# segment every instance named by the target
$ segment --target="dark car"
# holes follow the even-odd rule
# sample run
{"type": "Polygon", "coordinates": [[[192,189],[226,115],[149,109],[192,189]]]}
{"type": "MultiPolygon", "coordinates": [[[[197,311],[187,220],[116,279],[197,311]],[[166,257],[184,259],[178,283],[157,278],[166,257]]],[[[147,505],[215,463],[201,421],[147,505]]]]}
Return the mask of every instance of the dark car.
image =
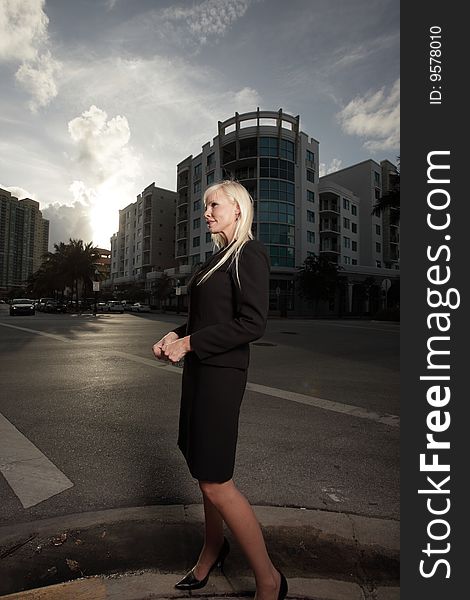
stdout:
{"type": "Polygon", "coordinates": [[[55,300],[52,298],[40,298],[37,304],[37,309],[42,312],[44,312],[45,306],[47,302],[52,302],[55,300]]]}
{"type": "Polygon", "coordinates": [[[44,312],[49,313],[63,313],[67,312],[67,308],[66,304],[60,301],[52,300],[48,300],[45,304],[43,310],[44,312]]]}
{"type": "Polygon", "coordinates": [[[24,315],[35,315],[35,308],[34,303],[31,299],[13,299],[10,304],[10,316],[14,316],[23,314],[24,315]]]}

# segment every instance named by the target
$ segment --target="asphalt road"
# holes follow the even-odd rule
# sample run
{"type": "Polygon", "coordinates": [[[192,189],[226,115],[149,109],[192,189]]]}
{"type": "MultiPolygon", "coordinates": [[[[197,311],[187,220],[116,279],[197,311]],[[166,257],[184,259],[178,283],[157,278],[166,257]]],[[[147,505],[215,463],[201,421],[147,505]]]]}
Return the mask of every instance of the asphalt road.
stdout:
{"type": "MultiPolygon", "coordinates": [[[[12,434],[6,450],[8,461],[0,455],[0,524],[13,523],[85,511],[158,504],[200,504],[201,495],[176,444],[182,369],[164,365],[152,358],[151,345],[186,317],[160,314],[104,314],[96,316],[47,315],[9,317],[7,305],[0,305],[0,412],[4,429],[12,434]],[[25,509],[23,495],[36,471],[26,471],[21,477],[13,477],[28,444],[70,484],[68,488],[25,509]]],[[[242,406],[234,480],[252,504],[315,508],[389,518],[399,517],[399,428],[386,420],[399,414],[399,329],[396,323],[375,322],[271,319],[264,337],[252,345],[249,384],[242,406]]],[[[40,485],[48,478],[40,476],[40,485]]],[[[30,459],[27,467],[37,463],[30,459]]]]}

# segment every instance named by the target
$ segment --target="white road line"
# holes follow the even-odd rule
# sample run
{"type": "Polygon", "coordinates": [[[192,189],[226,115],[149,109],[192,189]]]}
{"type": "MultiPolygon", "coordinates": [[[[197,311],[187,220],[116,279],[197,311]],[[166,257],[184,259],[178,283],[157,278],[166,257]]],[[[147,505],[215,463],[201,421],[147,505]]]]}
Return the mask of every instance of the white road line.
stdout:
{"type": "Polygon", "coordinates": [[[19,499],[24,508],[29,508],[75,485],[28,439],[0,412],[0,470],[10,486],[19,499]]]}
{"type": "Polygon", "coordinates": [[[0,326],[2,326],[23,331],[50,338],[60,341],[68,342],[73,341],[61,335],[52,334],[38,330],[22,327],[17,326],[3,323],[0,323],[0,326]]]}
{"type": "MultiPolygon", "coordinates": [[[[368,410],[364,408],[289,391],[248,382],[246,388],[252,391],[266,395],[280,398],[322,409],[347,415],[370,420],[393,427],[400,427],[400,419],[398,416],[385,413],[380,413],[368,410]]],[[[125,352],[113,350],[105,351],[111,356],[119,356],[125,359],[148,366],[161,369],[167,372],[182,375],[182,369],[175,366],[160,362],[156,359],[142,357],[125,352]]],[[[55,337],[60,340],[70,342],[70,339],[59,336],[55,336],[36,330],[28,329],[0,323],[2,325],[23,330],[41,335],[55,337]]]]}
{"type": "Polygon", "coordinates": [[[330,411],[346,414],[348,415],[371,420],[394,427],[399,427],[400,420],[398,416],[384,413],[379,413],[359,407],[310,396],[294,392],[270,387],[252,383],[247,383],[247,389],[260,393],[289,400],[295,402],[330,411]]]}

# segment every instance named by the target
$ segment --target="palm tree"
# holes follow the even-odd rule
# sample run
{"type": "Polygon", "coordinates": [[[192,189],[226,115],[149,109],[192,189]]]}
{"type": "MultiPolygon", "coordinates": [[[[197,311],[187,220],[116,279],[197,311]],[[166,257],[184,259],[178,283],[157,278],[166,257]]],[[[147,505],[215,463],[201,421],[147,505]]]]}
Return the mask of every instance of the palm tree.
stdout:
{"type": "Polygon", "coordinates": [[[96,264],[99,258],[99,251],[90,243],[84,244],[83,240],[70,239],[68,245],[63,242],[54,245],[54,252],[49,252],[44,255],[44,260],[41,266],[30,280],[31,289],[38,295],[49,294],[56,295],[59,291],[63,295],[66,287],[70,287],[72,291],[72,300],[75,294],[76,305],[78,306],[79,294],[79,283],[86,289],[90,288],[95,277],[96,264]]]}

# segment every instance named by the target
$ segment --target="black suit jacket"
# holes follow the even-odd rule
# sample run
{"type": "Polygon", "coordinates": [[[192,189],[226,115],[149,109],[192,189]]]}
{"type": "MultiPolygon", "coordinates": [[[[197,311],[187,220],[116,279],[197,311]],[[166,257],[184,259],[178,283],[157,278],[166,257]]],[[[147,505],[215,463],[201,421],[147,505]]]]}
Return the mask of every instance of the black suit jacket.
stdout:
{"type": "Polygon", "coordinates": [[[229,268],[226,263],[200,285],[195,285],[206,271],[216,263],[223,253],[223,249],[210,258],[192,279],[188,287],[189,299],[188,322],[174,330],[180,338],[189,335],[192,350],[203,364],[242,368],[248,368],[250,354],[249,343],[263,336],[266,327],[269,304],[269,284],[270,262],[265,246],[257,240],[249,240],[243,247],[240,255],[238,272],[241,285],[240,291],[235,270],[235,262],[229,268]]]}

